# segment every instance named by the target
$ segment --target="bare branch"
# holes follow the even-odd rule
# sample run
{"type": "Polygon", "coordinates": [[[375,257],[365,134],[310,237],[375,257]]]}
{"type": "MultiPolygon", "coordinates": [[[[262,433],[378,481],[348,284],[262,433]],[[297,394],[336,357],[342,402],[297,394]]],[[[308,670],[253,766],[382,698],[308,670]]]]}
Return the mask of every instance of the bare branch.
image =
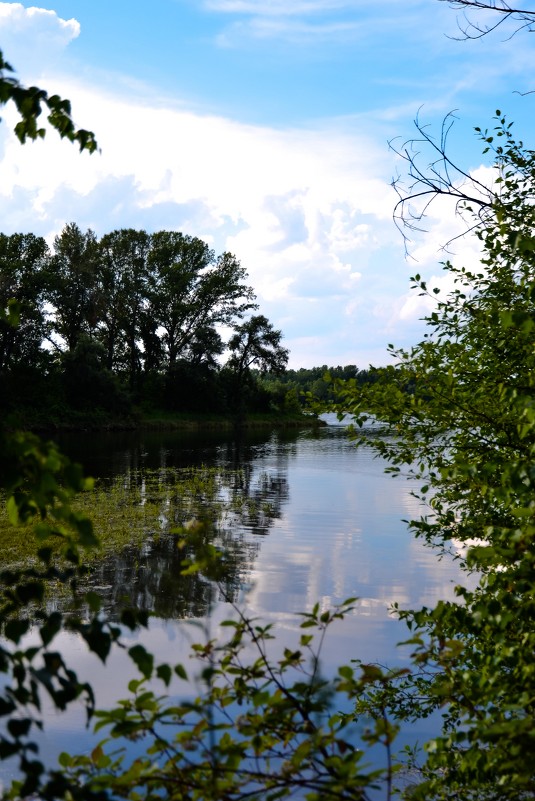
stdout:
{"type": "Polygon", "coordinates": [[[525,30],[529,32],[535,31],[535,10],[531,10],[515,7],[505,0],[439,0],[439,2],[447,2],[451,7],[462,11],[462,21],[458,20],[458,26],[463,39],[479,39],[493,32],[501,26],[507,23],[513,23],[514,29],[507,38],[511,38],[520,31],[525,30]],[[468,11],[474,11],[483,15],[488,14],[489,22],[474,22],[474,18],[468,15],[468,11]]]}
{"type": "Polygon", "coordinates": [[[416,137],[405,141],[398,147],[392,140],[389,144],[391,148],[405,163],[405,173],[404,180],[399,174],[391,183],[398,196],[393,213],[394,222],[404,237],[407,255],[410,241],[410,232],[426,231],[424,220],[429,216],[432,204],[440,197],[452,198],[455,212],[465,223],[465,230],[445,243],[443,249],[447,251],[452,242],[481,227],[488,219],[497,196],[495,188],[484,184],[451,160],[447,153],[447,140],[456,118],[451,112],[445,118],[442,124],[440,138],[437,142],[429,132],[427,126],[422,124],[418,115],[414,122],[417,132],[416,137]]]}

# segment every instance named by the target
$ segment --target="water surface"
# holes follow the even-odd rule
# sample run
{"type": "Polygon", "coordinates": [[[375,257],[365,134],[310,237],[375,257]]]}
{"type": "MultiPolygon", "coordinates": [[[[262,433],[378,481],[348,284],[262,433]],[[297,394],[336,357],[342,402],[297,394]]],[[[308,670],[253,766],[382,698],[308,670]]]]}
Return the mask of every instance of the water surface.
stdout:
{"type": "MultiPolygon", "coordinates": [[[[240,440],[216,432],[188,433],[148,433],[63,436],[59,443],[71,457],[84,463],[86,472],[100,478],[139,476],[145,471],[203,465],[240,472],[241,487],[224,486],[222,492],[238,492],[251,503],[254,513],[235,516],[221,536],[227,544],[233,543],[236,565],[231,599],[250,614],[277,625],[279,647],[296,643],[298,636],[298,612],[309,610],[317,601],[324,609],[355,595],[359,600],[354,611],[331,631],[323,656],[324,672],[334,671],[337,665],[355,659],[398,665],[408,662],[410,648],[396,646],[408,633],[390,609],[395,601],[407,609],[435,603],[438,599],[451,597],[459,574],[457,563],[442,559],[412,536],[403,520],[419,514],[409,481],[384,475],[385,464],[367,448],[356,449],[340,426],[331,425],[317,430],[247,434],[240,440]]],[[[184,590],[179,576],[180,562],[172,540],[153,542],[149,537],[145,548],[121,552],[95,572],[95,583],[106,597],[108,606],[123,592],[165,611],[142,637],[147,647],[155,652],[159,661],[188,661],[189,643],[202,638],[201,623],[217,634],[218,622],[234,613],[231,604],[206,584],[184,590]],[[185,591],[196,595],[185,599],[180,595],[185,591]]],[[[109,705],[124,694],[127,680],[136,674],[124,653],[115,653],[104,671],[74,638],[64,635],[61,641],[73,666],[94,684],[99,706],[109,705]]],[[[84,731],[80,709],[61,715],[50,714],[44,756],[48,758],[63,749],[80,751],[91,746],[90,735],[84,731]]],[[[437,721],[423,722],[417,735],[430,736],[437,721]]]]}

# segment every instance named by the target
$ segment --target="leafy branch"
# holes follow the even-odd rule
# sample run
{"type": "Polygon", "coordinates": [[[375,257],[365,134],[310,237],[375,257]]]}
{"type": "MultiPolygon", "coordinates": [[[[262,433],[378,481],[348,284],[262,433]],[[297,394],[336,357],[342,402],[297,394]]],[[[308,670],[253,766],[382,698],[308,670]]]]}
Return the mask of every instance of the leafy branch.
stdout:
{"type": "Polygon", "coordinates": [[[58,94],[50,95],[44,90],[36,86],[24,87],[14,75],[14,69],[4,58],[2,51],[0,51],[0,105],[5,105],[9,102],[14,103],[20,119],[16,124],[14,129],[17,137],[22,144],[29,140],[43,139],[46,134],[46,128],[40,125],[40,118],[42,113],[46,108],[48,121],[61,137],[79,145],[80,151],[86,150],[91,154],[99,148],[94,135],[91,131],[76,128],[72,118],[70,100],[62,99],[58,94]]]}

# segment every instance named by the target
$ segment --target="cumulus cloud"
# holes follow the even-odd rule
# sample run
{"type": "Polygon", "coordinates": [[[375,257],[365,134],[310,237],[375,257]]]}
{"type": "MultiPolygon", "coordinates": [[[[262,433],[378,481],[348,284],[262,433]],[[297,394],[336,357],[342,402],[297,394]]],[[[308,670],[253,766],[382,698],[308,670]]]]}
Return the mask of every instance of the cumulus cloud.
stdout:
{"type": "MultiPolygon", "coordinates": [[[[4,212],[4,226],[14,230],[31,230],[51,238],[71,219],[102,234],[117,227],[136,227],[154,230],[165,228],[178,229],[205,239],[219,252],[228,250],[236,254],[248,271],[262,307],[280,328],[283,321],[289,348],[294,349],[290,336],[297,335],[305,343],[307,332],[332,327],[330,347],[336,348],[336,336],[350,337],[357,350],[359,337],[354,329],[353,313],[367,289],[363,277],[372,251],[393,234],[389,211],[391,204],[387,159],[356,130],[351,134],[318,128],[283,130],[240,124],[220,117],[205,116],[107,95],[100,91],[63,80],[59,88],[97,132],[102,155],[84,156],[51,134],[45,140],[22,148],[4,128],[0,142],[4,154],[0,167],[0,211],[4,212]]],[[[301,364],[317,362],[320,353],[294,354],[301,364]]]]}
{"type": "Polygon", "coordinates": [[[0,3],[0,38],[3,52],[8,61],[13,60],[13,65],[22,79],[37,72],[38,74],[55,62],[61,52],[80,32],[80,24],[74,19],[64,20],[54,11],[36,7],[25,7],[19,3],[0,3]]]}

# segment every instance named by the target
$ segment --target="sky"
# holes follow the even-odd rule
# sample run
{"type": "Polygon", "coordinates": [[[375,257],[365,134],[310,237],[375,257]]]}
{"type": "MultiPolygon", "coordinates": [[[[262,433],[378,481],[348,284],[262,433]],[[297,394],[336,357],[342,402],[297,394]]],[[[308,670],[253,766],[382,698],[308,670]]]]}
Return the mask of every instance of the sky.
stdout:
{"type": "Polygon", "coordinates": [[[396,195],[390,183],[405,167],[392,148],[415,136],[415,117],[437,138],[445,115],[456,114],[449,142],[450,154],[461,166],[487,181],[492,177],[473,127],[492,128],[497,108],[515,122],[515,130],[529,147],[535,132],[533,81],[535,54],[528,35],[504,28],[488,37],[466,42],[460,34],[463,18],[446,2],[433,0],[190,0],[60,0],[40,5],[0,2],[0,47],[20,79],[71,99],[75,123],[95,132],[102,152],[88,156],[51,133],[41,142],[21,146],[12,134],[13,111],[4,107],[0,129],[0,232],[32,232],[52,241],[69,221],[102,235],[115,229],[176,230],[205,239],[216,252],[232,251],[246,268],[262,313],[281,331],[294,368],[337,364],[378,365],[389,362],[387,344],[408,347],[422,337],[427,301],[410,291],[410,276],[418,272],[436,286],[447,286],[439,264],[447,257],[464,265],[478,260],[477,241],[461,238],[447,255],[442,248],[460,229],[448,202],[434,205],[425,227],[407,246],[392,218],[396,195]]]}

